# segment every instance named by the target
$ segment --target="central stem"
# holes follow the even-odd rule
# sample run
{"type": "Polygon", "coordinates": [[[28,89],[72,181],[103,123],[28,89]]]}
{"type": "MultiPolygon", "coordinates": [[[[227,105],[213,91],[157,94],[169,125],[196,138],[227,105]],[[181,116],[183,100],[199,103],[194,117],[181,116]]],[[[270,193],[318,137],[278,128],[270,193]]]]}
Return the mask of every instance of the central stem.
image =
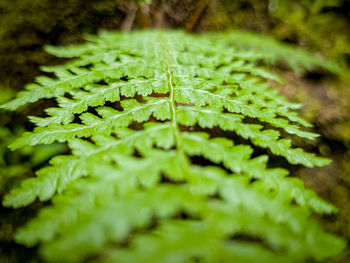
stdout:
{"type": "Polygon", "coordinates": [[[166,41],[162,35],[159,35],[160,42],[163,50],[164,60],[167,67],[167,73],[168,83],[170,90],[170,99],[169,104],[170,102],[171,120],[171,124],[174,136],[175,144],[177,151],[178,156],[181,164],[181,169],[184,175],[186,174],[190,165],[189,161],[183,149],[182,144],[182,138],[180,129],[178,125],[177,118],[177,113],[176,109],[177,109],[175,98],[175,93],[176,87],[173,82],[173,75],[170,67],[169,58],[169,53],[168,46],[166,43],[166,41]]]}

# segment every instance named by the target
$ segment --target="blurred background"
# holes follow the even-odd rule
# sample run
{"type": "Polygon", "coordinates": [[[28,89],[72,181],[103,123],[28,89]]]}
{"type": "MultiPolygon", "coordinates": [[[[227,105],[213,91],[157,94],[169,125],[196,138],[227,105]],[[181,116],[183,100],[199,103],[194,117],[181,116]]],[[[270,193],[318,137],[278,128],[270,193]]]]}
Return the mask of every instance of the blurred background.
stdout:
{"type": "MultiPolygon", "coordinates": [[[[349,70],[350,64],[350,0],[170,0],[139,1],[111,0],[67,0],[63,1],[43,0],[0,0],[0,103],[5,102],[40,74],[39,66],[56,64],[63,62],[45,53],[43,46],[48,44],[59,45],[81,42],[84,34],[95,33],[100,29],[120,29],[125,31],[148,28],[179,28],[195,33],[236,29],[254,32],[297,45],[302,49],[312,51],[338,63],[349,70]]],[[[316,149],[334,161],[330,166],[323,168],[309,169],[301,167],[289,167],[292,171],[292,175],[302,178],[309,187],[317,191],[322,197],[336,205],[340,209],[337,215],[320,218],[327,230],[350,239],[350,74],[336,75],[321,70],[297,75],[282,65],[273,69],[285,79],[286,84],[277,86],[281,93],[293,101],[304,103],[301,115],[314,124],[314,131],[322,135],[319,139],[306,149],[312,151],[316,149]]],[[[0,110],[0,194],[3,195],[12,186],[18,184],[22,179],[33,175],[33,170],[45,165],[51,156],[67,151],[64,145],[36,148],[26,148],[16,152],[11,152],[5,147],[25,129],[32,127],[25,116],[34,115],[43,109],[45,101],[12,113],[0,110]]],[[[36,262],[36,249],[28,249],[14,244],[12,240],[13,230],[34,214],[43,204],[36,202],[32,207],[15,210],[0,208],[0,262],[36,262]]],[[[331,262],[350,262],[350,251],[331,262]]]]}

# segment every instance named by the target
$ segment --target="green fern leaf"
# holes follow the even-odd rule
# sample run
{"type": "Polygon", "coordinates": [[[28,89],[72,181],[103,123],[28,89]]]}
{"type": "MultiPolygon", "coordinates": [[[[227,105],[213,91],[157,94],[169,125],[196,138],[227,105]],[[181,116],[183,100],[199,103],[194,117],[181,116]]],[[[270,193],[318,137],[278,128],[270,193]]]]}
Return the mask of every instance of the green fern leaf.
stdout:
{"type": "MultiPolygon", "coordinates": [[[[40,77],[14,100],[2,106],[8,109],[14,109],[44,98],[54,98],[58,106],[46,109],[46,117],[29,117],[38,126],[10,145],[10,149],[56,142],[66,142],[71,150],[70,155],[53,157],[49,166],[38,171],[36,177],[28,179],[4,197],[3,205],[15,208],[28,205],[38,199],[45,201],[52,199],[52,204],[42,209],[36,217],[18,230],[15,237],[17,242],[29,246],[39,245],[42,258],[49,262],[82,262],[92,256],[96,262],[174,262],[305,262],[311,259],[322,260],[336,255],[344,249],[344,240],[324,232],[316,220],[309,218],[312,213],[328,214],[336,211],[335,207],[318,197],[315,192],[304,187],[302,180],[288,176],[288,170],[268,167],[268,154],[279,156],[292,164],[300,164],[310,167],[327,165],[330,161],[292,146],[291,136],[314,140],[317,134],[301,130],[300,126],[312,126],[293,111],[301,106],[288,102],[268,86],[266,79],[280,81],[279,77],[257,65],[259,60],[272,61],[278,60],[269,49],[241,48],[247,41],[240,33],[208,34],[199,36],[189,35],[179,31],[141,31],[131,33],[107,32],[87,37],[88,43],[64,47],[46,47],[47,51],[57,56],[74,59],[61,66],[44,67],[43,71],[53,73],[56,78],[40,77]],[[254,152],[255,146],[267,153],[259,155],[254,152]]],[[[292,58],[280,55],[296,70],[304,70],[316,66],[318,61],[309,54],[292,58]]],[[[266,39],[266,45],[279,47],[277,55],[292,49],[266,39]]],[[[250,37],[248,43],[258,41],[250,37]]]]}
{"type": "Polygon", "coordinates": [[[233,47],[242,52],[249,51],[260,56],[260,59],[270,64],[284,63],[296,72],[300,74],[306,71],[309,71],[316,68],[320,69],[324,69],[335,74],[339,74],[343,73],[347,70],[332,60],[324,60],[320,55],[311,55],[303,49],[297,49],[292,45],[279,42],[273,38],[263,37],[261,35],[248,32],[238,31],[228,31],[228,32],[217,34],[212,34],[211,36],[213,41],[220,43],[223,50],[227,47],[233,47]]]}

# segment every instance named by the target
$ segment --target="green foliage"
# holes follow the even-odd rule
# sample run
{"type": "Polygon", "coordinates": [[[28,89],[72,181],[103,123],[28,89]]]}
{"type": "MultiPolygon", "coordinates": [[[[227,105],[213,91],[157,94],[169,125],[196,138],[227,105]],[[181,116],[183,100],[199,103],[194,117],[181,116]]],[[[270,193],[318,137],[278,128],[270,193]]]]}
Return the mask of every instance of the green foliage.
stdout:
{"type": "Polygon", "coordinates": [[[310,71],[316,68],[320,69],[324,69],[335,74],[339,74],[344,73],[345,69],[337,63],[330,60],[326,60],[320,56],[314,55],[312,56],[307,52],[301,49],[297,49],[292,45],[280,42],[272,38],[264,37],[263,38],[258,34],[251,33],[240,31],[229,31],[226,33],[217,34],[213,33],[214,38],[224,39],[228,46],[237,48],[238,50],[251,51],[254,59],[260,56],[263,61],[269,64],[273,64],[284,63],[295,72],[300,74],[306,71],[310,71]]]}
{"type": "Polygon", "coordinates": [[[215,1],[216,5],[212,5],[213,10],[208,10],[204,20],[204,26],[214,29],[218,27],[225,28],[231,28],[248,30],[266,34],[278,39],[285,40],[295,43],[305,48],[322,54],[342,65],[346,66],[350,51],[349,24],[349,2],[345,0],[302,0],[298,1],[284,0],[220,0],[215,1]],[[214,26],[215,23],[219,25],[214,26]]]}
{"type": "MultiPolygon", "coordinates": [[[[14,152],[10,152],[8,148],[9,144],[17,139],[24,131],[24,125],[19,122],[21,121],[13,121],[17,118],[0,108],[0,125],[1,123],[0,132],[0,196],[6,191],[6,184],[14,178],[27,176],[31,174],[34,167],[42,165],[53,156],[60,154],[66,151],[66,146],[61,144],[56,143],[49,145],[42,145],[34,147],[25,147],[14,152]]],[[[4,88],[0,85],[0,103],[3,104],[15,95],[13,90],[4,88]]]]}
{"type": "Polygon", "coordinates": [[[42,67],[43,71],[56,77],[41,76],[15,99],[2,107],[12,110],[41,99],[55,99],[58,106],[46,109],[47,117],[30,117],[38,127],[27,133],[10,145],[10,149],[56,142],[67,142],[72,154],[53,157],[49,166],[38,170],[36,176],[24,181],[21,186],[12,190],[3,200],[3,205],[14,208],[28,205],[38,198],[42,201],[52,200],[52,204],[45,208],[32,220],[16,232],[16,241],[27,246],[40,245],[41,256],[48,262],[80,262],[90,257],[97,262],[237,262],[305,262],[311,259],[322,260],[340,253],[344,247],[343,240],[324,232],[319,224],[309,216],[313,213],[328,214],[336,211],[335,207],[321,199],[312,191],[305,188],[301,180],[288,176],[288,170],[269,167],[266,153],[284,158],[291,164],[300,164],[310,167],[327,165],[329,160],[293,147],[289,137],[295,136],[313,140],[317,135],[300,129],[300,125],[311,126],[294,112],[300,105],[288,102],[268,86],[267,79],[281,81],[276,75],[258,65],[260,61],[277,62],[280,58],[288,60],[291,67],[302,70],[319,66],[319,59],[305,53],[289,58],[290,48],[272,43],[279,55],[271,55],[271,48],[262,48],[260,52],[253,48],[246,49],[241,33],[210,34],[197,36],[178,32],[141,31],[132,33],[104,32],[97,36],[88,36],[88,43],[66,47],[47,47],[47,51],[59,57],[74,58],[61,66],[42,67]]]}
{"type": "MultiPolygon", "coordinates": [[[[11,113],[0,108],[0,193],[1,199],[12,188],[20,185],[22,181],[29,177],[33,177],[35,167],[43,167],[51,157],[63,153],[67,150],[66,146],[58,143],[54,143],[50,145],[39,145],[35,147],[24,147],[13,152],[8,149],[8,144],[12,142],[24,132],[23,118],[19,118],[19,113],[11,113]]],[[[29,248],[24,254],[23,250],[19,253],[14,253],[16,245],[13,242],[15,229],[21,224],[26,221],[34,215],[34,211],[38,209],[38,205],[33,205],[25,209],[17,210],[11,210],[1,207],[0,228],[0,262],[29,262],[33,256],[29,248]]],[[[0,84],[0,103],[4,103],[15,95],[13,90],[3,88],[0,84]]]]}
{"type": "Polygon", "coordinates": [[[329,57],[340,62],[346,63],[346,58],[350,53],[350,40],[348,32],[349,22],[349,7],[347,1],[341,0],[322,0],[314,1],[310,0],[294,1],[288,1],[274,0],[269,3],[269,15],[279,21],[273,30],[273,34],[278,37],[290,38],[297,37],[299,41],[313,49],[320,51],[329,57]]]}

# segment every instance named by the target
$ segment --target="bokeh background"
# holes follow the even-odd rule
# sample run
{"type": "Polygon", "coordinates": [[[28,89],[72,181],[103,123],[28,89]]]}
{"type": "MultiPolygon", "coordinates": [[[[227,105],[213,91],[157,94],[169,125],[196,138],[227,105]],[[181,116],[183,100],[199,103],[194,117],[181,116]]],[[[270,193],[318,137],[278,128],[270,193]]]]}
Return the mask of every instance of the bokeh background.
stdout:
{"type": "MultiPolygon", "coordinates": [[[[100,29],[120,29],[125,31],[147,28],[179,28],[195,33],[236,29],[256,32],[289,43],[297,45],[302,49],[312,51],[338,63],[349,71],[350,65],[350,0],[344,0],[165,0],[143,1],[107,0],[67,0],[63,1],[45,0],[0,0],[0,103],[5,102],[40,74],[39,66],[57,64],[63,61],[45,53],[43,46],[48,44],[59,45],[81,42],[84,34],[95,33],[100,29]]],[[[330,166],[323,168],[309,169],[297,166],[287,167],[292,170],[292,175],[302,178],[307,186],[317,191],[319,195],[339,207],[339,214],[320,218],[325,228],[350,240],[350,74],[345,72],[340,75],[335,75],[321,70],[297,75],[282,65],[273,69],[284,78],[287,84],[276,86],[290,100],[303,103],[302,116],[314,124],[314,130],[322,136],[307,149],[311,151],[317,150],[334,161],[330,166]]],[[[0,111],[0,196],[22,179],[33,175],[32,171],[46,164],[50,156],[67,151],[64,145],[54,145],[49,147],[27,148],[14,152],[7,150],[7,144],[31,125],[24,116],[34,115],[46,106],[44,101],[22,109],[15,113],[0,111]]],[[[12,210],[0,207],[0,262],[37,262],[36,248],[28,249],[13,243],[12,237],[14,229],[30,218],[43,204],[38,202],[27,208],[12,210]]],[[[350,262],[350,250],[331,262],[343,263],[350,262]]]]}

